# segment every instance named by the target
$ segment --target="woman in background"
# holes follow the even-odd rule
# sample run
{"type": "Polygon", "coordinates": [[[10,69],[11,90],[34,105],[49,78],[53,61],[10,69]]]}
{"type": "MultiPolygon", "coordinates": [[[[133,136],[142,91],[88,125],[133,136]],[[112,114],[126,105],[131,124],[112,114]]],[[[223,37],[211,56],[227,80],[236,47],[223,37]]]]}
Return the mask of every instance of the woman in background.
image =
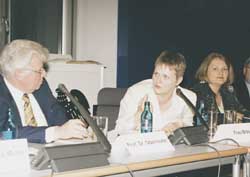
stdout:
{"type": "MultiPolygon", "coordinates": [[[[237,119],[242,119],[243,116],[249,116],[250,112],[241,105],[235,95],[234,89],[232,85],[231,85],[233,81],[234,77],[233,68],[231,64],[228,59],[219,53],[210,53],[203,61],[197,71],[195,76],[199,83],[195,85],[192,90],[197,93],[197,107],[203,118],[207,121],[207,118],[204,113],[208,112],[211,109],[215,109],[215,111],[219,112],[218,122],[220,125],[223,121],[224,110],[235,110],[237,113],[237,119]]],[[[195,120],[196,124],[200,124],[200,120],[195,120]]]]}

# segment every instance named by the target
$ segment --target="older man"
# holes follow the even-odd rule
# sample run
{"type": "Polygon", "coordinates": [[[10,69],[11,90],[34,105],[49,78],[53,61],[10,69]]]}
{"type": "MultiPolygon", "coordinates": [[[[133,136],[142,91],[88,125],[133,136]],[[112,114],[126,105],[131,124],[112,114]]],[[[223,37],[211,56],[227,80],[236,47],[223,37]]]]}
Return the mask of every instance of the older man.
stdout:
{"type": "Polygon", "coordinates": [[[48,57],[48,50],[41,45],[35,42],[27,40],[15,40],[5,46],[0,56],[0,67],[1,71],[0,82],[0,131],[5,130],[8,122],[8,113],[11,109],[13,116],[13,121],[17,129],[17,138],[27,138],[29,142],[43,143],[50,142],[60,139],[77,138],[84,138],[84,126],[83,122],[79,120],[67,120],[64,108],[62,108],[53,96],[49,87],[44,77],[46,73],[44,66],[46,65],[48,57]]]}

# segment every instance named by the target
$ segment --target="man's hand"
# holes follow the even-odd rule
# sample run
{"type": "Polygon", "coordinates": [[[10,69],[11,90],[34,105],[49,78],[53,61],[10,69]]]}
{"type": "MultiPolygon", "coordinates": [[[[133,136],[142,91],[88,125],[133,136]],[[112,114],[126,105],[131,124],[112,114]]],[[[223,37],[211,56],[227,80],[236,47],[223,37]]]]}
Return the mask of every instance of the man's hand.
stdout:
{"type": "Polygon", "coordinates": [[[181,127],[183,127],[183,122],[179,121],[175,122],[168,123],[166,126],[164,126],[162,130],[169,136],[169,135],[173,134],[173,132],[177,129],[181,127]]]}
{"type": "Polygon", "coordinates": [[[58,139],[66,139],[75,138],[82,139],[87,136],[85,126],[83,122],[79,119],[71,119],[62,125],[55,128],[55,138],[58,139]]]}

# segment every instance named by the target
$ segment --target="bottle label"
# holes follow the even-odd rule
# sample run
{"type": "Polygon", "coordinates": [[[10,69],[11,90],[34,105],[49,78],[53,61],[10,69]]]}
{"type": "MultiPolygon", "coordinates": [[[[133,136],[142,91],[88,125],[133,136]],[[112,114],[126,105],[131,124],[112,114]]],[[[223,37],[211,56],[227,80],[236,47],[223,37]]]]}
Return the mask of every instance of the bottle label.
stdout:
{"type": "Polygon", "coordinates": [[[153,116],[150,110],[150,102],[145,102],[145,105],[144,110],[141,115],[141,133],[145,133],[152,132],[153,116]]]}
{"type": "Polygon", "coordinates": [[[141,132],[143,133],[147,133],[148,131],[148,120],[144,120],[141,128],[141,132]]]}
{"type": "Polygon", "coordinates": [[[152,119],[145,119],[142,121],[141,128],[141,133],[145,133],[152,132],[152,119]]]}

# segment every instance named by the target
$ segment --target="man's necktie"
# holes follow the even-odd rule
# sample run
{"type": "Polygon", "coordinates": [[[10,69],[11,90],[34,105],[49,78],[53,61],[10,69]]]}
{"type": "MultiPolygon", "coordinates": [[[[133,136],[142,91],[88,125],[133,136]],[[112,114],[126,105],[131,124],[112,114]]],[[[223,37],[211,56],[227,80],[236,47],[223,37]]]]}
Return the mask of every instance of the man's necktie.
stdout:
{"type": "Polygon", "coordinates": [[[29,95],[25,93],[22,98],[24,102],[24,110],[25,122],[27,126],[37,126],[37,123],[35,119],[34,114],[32,109],[30,100],[28,96],[29,95]]]}

